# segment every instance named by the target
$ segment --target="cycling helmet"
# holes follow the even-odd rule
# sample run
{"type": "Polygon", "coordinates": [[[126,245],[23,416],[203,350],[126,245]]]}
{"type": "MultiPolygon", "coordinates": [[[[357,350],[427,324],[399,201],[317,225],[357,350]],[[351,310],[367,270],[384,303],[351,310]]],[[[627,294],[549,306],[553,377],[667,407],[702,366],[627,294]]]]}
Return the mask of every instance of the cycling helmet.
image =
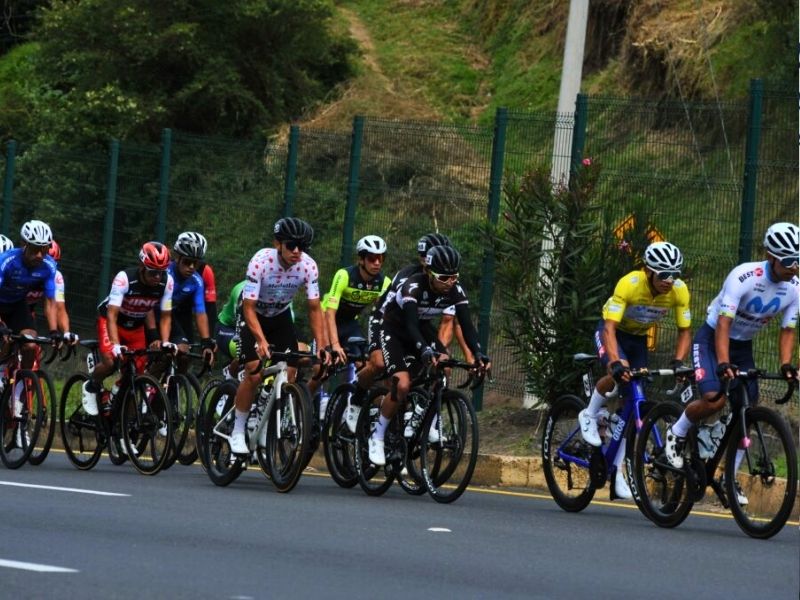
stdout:
{"type": "Polygon", "coordinates": [[[779,222],[770,226],[765,234],[764,243],[765,248],[770,254],[779,259],[793,257],[797,258],[800,253],[800,229],[797,225],[787,222],[779,222]]]}
{"type": "Polygon", "coordinates": [[[11,239],[4,235],[0,234],[0,253],[5,252],[13,248],[14,248],[14,244],[11,239]]]}
{"type": "Polygon", "coordinates": [[[60,262],[61,258],[61,249],[59,244],[54,240],[52,241],[49,251],[49,255],[57,262],[60,262]]]}
{"type": "Polygon", "coordinates": [[[461,259],[459,252],[451,246],[440,245],[431,247],[426,254],[426,265],[435,273],[439,274],[454,275],[458,273],[460,265],[461,259]]]}
{"type": "Polygon", "coordinates": [[[145,268],[157,270],[166,270],[170,262],[170,255],[166,246],[160,242],[154,241],[149,241],[144,244],[141,249],[138,257],[145,268]]]}
{"type": "Polygon", "coordinates": [[[429,233],[419,239],[417,245],[417,251],[421,256],[425,256],[427,252],[431,247],[440,246],[451,246],[451,243],[449,239],[446,235],[438,233],[429,233]]]}
{"type": "Polygon", "coordinates": [[[207,250],[207,240],[202,234],[195,232],[183,232],[178,237],[174,245],[175,252],[180,256],[197,259],[203,259],[207,250]]]}
{"type": "Polygon", "coordinates": [[[274,238],[279,241],[288,241],[293,240],[299,242],[308,248],[311,244],[314,236],[313,228],[306,222],[300,219],[291,217],[287,217],[277,221],[274,226],[274,238]]]}
{"type": "Polygon", "coordinates": [[[683,264],[683,258],[681,253],[677,246],[668,242],[654,242],[647,246],[644,255],[644,261],[646,265],[655,271],[681,271],[683,264]]]}
{"type": "Polygon", "coordinates": [[[21,231],[22,240],[26,243],[38,246],[47,246],[52,243],[53,239],[52,233],[49,225],[39,220],[30,220],[23,224],[21,231]]]}
{"type": "Polygon", "coordinates": [[[361,238],[357,243],[356,249],[358,254],[362,256],[368,253],[379,255],[385,254],[387,250],[387,246],[385,242],[381,237],[374,235],[368,235],[361,238]]]}

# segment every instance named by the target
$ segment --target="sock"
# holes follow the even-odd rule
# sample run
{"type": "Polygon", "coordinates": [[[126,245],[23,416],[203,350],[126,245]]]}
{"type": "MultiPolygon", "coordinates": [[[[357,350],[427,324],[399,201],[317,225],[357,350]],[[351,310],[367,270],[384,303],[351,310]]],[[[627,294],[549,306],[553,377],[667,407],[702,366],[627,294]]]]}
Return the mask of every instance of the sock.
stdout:
{"type": "Polygon", "coordinates": [[[376,440],[384,440],[385,432],[391,420],[381,414],[375,428],[374,434],[373,434],[376,440]]]}
{"type": "Polygon", "coordinates": [[[672,430],[675,435],[679,437],[686,437],[688,430],[692,427],[693,423],[689,420],[684,410],[684,412],[678,420],[672,427],[672,430]]]}
{"type": "Polygon", "coordinates": [[[241,433],[245,432],[247,420],[249,416],[249,411],[240,411],[239,409],[235,409],[235,420],[233,433],[241,433]]]}
{"type": "Polygon", "coordinates": [[[593,418],[597,418],[599,410],[605,405],[606,401],[605,397],[595,388],[592,393],[589,403],[586,409],[585,414],[593,418]]]}

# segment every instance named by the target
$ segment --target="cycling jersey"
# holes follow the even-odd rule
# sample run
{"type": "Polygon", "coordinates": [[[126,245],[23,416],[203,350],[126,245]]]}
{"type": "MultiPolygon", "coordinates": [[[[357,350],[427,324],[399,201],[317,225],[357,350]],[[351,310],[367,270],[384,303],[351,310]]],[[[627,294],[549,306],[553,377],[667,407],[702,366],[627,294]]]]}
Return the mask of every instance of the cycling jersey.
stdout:
{"type": "Polygon", "coordinates": [[[28,267],[23,263],[23,248],[13,248],[0,255],[0,304],[11,304],[25,300],[28,292],[32,289],[43,289],[43,295],[49,299],[55,299],[55,280],[57,269],[56,263],[51,256],[45,256],[41,264],[35,267],[28,267]]]}
{"type": "Polygon", "coordinates": [[[384,305],[384,322],[399,327],[404,327],[403,307],[406,302],[412,302],[416,303],[418,317],[420,321],[430,320],[443,314],[455,314],[456,306],[469,304],[466,295],[460,284],[456,283],[443,295],[437,294],[431,289],[428,275],[423,272],[412,276],[405,280],[392,302],[384,305]]]}
{"type": "Polygon", "coordinates": [[[256,301],[256,312],[267,317],[273,317],[289,309],[289,305],[299,288],[305,285],[308,300],[319,299],[318,270],[316,262],[304,252],[298,263],[285,268],[280,264],[278,250],[274,248],[264,248],[255,254],[248,265],[245,285],[243,289],[243,299],[256,301]]]}
{"type": "MultiPolygon", "coordinates": [[[[57,269],[55,277],[55,293],[54,300],[61,303],[65,302],[65,284],[63,274],[57,269]]],[[[26,302],[33,307],[36,303],[44,297],[44,282],[41,282],[41,284],[29,290],[26,296],[26,302]]]]}
{"type": "Polygon", "coordinates": [[[201,266],[199,267],[197,272],[201,277],[203,281],[205,292],[205,303],[217,302],[217,295],[214,271],[210,265],[206,263],[201,263],[201,266]]]}
{"type": "Polygon", "coordinates": [[[336,323],[355,320],[366,307],[374,303],[389,286],[392,281],[381,272],[366,281],[361,275],[361,270],[357,264],[346,268],[339,269],[334,276],[330,291],[325,297],[324,308],[336,310],[336,323]]]}
{"type": "Polygon", "coordinates": [[[176,264],[173,260],[168,267],[168,272],[172,277],[174,284],[172,299],[173,310],[177,311],[182,309],[187,310],[191,309],[195,314],[203,314],[206,312],[205,301],[205,289],[203,280],[197,272],[192,273],[189,277],[182,278],[176,264]]]}
{"type": "Polygon", "coordinates": [[[800,282],[796,276],[787,282],[771,280],[768,261],[742,263],[734,268],[727,277],[719,294],[708,307],[706,322],[712,329],[716,328],[719,316],[725,316],[733,319],[730,329],[729,338],[735,340],[750,340],[779,313],[783,312],[781,328],[797,328],[800,282]]]}
{"type": "Polygon", "coordinates": [[[236,325],[236,317],[241,301],[241,293],[246,281],[241,281],[233,287],[233,288],[226,303],[218,315],[218,322],[223,325],[229,327],[236,325]]]}
{"type": "Polygon", "coordinates": [[[98,305],[98,312],[102,317],[106,317],[108,305],[119,307],[119,314],[117,320],[117,325],[122,328],[131,329],[141,326],[148,312],[157,306],[161,312],[171,311],[172,305],[172,296],[174,284],[172,276],[168,273],[154,286],[147,286],[139,280],[139,267],[132,267],[118,273],[113,280],[109,295],[98,305]]]}
{"type": "Polygon", "coordinates": [[[648,329],[655,323],[663,319],[670,309],[674,309],[675,318],[678,328],[685,329],[691,327],[690,294],[686,285],[681,279],[676,279],[670,291],[664,294],[652,295],[645,270],[637,270],[629,273],[619,280],[612,295],[605,304],[602,311],[602,319],[618,322],[618,330],[635,335],[646,335],[648,329]]]}

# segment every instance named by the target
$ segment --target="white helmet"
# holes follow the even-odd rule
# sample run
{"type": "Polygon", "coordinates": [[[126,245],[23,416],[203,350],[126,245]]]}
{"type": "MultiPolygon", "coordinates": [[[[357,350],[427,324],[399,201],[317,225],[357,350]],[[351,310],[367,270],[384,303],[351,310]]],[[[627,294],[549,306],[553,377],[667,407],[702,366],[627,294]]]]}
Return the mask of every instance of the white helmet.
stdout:
{"type": "Polygon", "coordinates": [[[203,259],[207,250],[207,240],[201,233],[187,231],[180,234],[177,239],[174,245],[174,249],[176,253],[182,256],[195,259],[203,259]]]}
{"type": "Polygon", "coordinates": [[[387,250],[387,246],[385,242],[381,237],[374,235],[368,235],[361,238],[357,243],[356,249],[358,254],[369,253],[379,255],[385,254],[387,250]]]}
{"type": "Polygon", "coordinates": [[[0,253],[5,252],[13,248],[14,248],[14,244],[11,239],[4,235],[0,234],[0,253]]]}
{"type": "Polygon", "coordinates": [[[23,224],[21,231],[21,236],[24,242],[38,246],[47,246],[51,244],[53,240],[51,229],[47,224],[39,220],[30,220],[23,224]]]}
{"type": "Polygon", "coordinates": [[[779,222],[770,226],[765,234],[764,245],[767,251],[776,258],[797,258],[800,253],[800,229],[797,225],[787,222],[779,222]]]}
{"type": "Polygon", "coordinates": [[[683,265],[683,258],[681,253],[677,246],[668,242],[654,242],[647,246],[644,255],[644,261],[646,265],[655,271],[666,271],[675,270],[680,271],[683,265]]]}

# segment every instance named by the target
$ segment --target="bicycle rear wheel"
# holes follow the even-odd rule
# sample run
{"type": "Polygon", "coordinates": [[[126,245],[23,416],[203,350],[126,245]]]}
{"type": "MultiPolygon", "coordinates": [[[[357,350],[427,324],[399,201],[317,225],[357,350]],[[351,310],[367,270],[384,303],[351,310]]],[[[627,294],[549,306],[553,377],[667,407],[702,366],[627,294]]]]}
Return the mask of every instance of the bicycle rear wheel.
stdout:
{"type": "Polygon", "coordinates": [[[479,438],[477,417],[470,401],[463,393],[455,390],[443,390],[441,400],[441,406],[438,413],[430,409],[423,420],[420,438],[420,449],[422,473],[429,495],[438,502],[445,503],[453,502],[461,496],[471,480],[477,460],[479,438]]]}
{"type": "Polygon", "coordinates": [[[682,406],[670,401],[657,404],[648,413],[636,438],[635,449],[633,460],[635,485],[632,491],[639,500],[636,505],[646,517],[661,527],[670,528],[675,527],[684,521],[690,512],[694,502],[693,497],[696,492],[684,469],[676,469],[668,463],[664,448],[667,429],[675,423],[683,412],[682,406]]]}
{"type": "Polygon", "coordinates": [[[84,373],[77,373],[68,379],[62,390],[60,401],[59,412],[61,416],[60,429],[63,444],[68,460],[77,468],[81,470],[88,470],[94,467],[100,459],[104,446],[99,426],[99,417],[87,414],[82,406],[83,383],[89,379],[84,373]]]}
{"type": "Polygon", "coordinates": [[[125,450],[133,466],[141,473],[147,475],[154,475],[162,469],[172,450],[172,442],[173,419],[171,407],[158,381],[150,375],[143,374],[135,376],[133,385],[124,396],[121,411],[121,421],[125,450]]]}
{"type": "Polygon", "coordinates": [[[272,482],[278,491],[283,493],[291,491],[296,485],[305,466],[311,433],[311,401],[304,386],[293,383],[285,383],[278,397],[269,405],[267,417],[267,457],[272,482]]]}
{"type": "Polygon", "coordinates": [[[5,391],[0,412],[0,432],[2,432],[2,442],[0,446],[0,459],[5,466],[10,469],[16,469],[20,467],[27,461],[34,449],[42,426],[43,411],[42,406],[42,395],[39,380],[35,372],[28,370],[17,370],[16,375],[16,380],[11,389],[5,391]]]}
{"type": "Polygon", "coordinates": [[[232,381],[222,381],[205,395],[205,410],[201,420],[202,432],[199,438],[199,452],[206,467],[206,471],[211,481],[218,486],[227,486],[237,478],[244,469],[244,462],[231,453],[229,440],[215,433],[215,428],[220,434],[230,436],[233,430],[235,419],[233,407],[237,389],[237,384],[232,381]]]}
{"type": "Polygon", "coordinates": [[[358,484],[358,475],[355,469],[355,434],[351,433],[345,419],[345,412],[348,406],[348,400],[356,392],[354,384],[342,384],[335,389],[330,398],[322,431],[321,438],[327,468],[332,478],[340,487],[350,488],[358,484]]]}
{"type": "Polygon", "coordinates": [[[359,484],[365,493],[371,496],[379,496],[385,493],[391,486],[396,476],[393,464],[387,460],[386,466],[378,466],[371,463],[369,459],[368,442],[372,430],[379,417],[381,400],[386,394],[385,388],[373,388],[367,395],[359,415],[356,428],[355,443],[355,458],[359,484]]]}
{"type": "Polygon", "coordinates": [[[206,455],[203,451],[205,440],[206,429],[205,424],[205,418],[208,411],[208,405],[220,385],[227,380],[218,376],[207,381],[198,397],[198,405],[196,410],[195,423],[195,432],[196,438],[195,442],[197,450],[198,457],[204,470],[207,469],[206,455]]]}
{"type": "Polygon", "coordinates": [[[170,446],[169,454],[161,469],[166,469],[170,467],[182,456],[189,432],[192,418],[194,390],[186,377],[181,374],[176,374],[169,379],[166,394],[172,413],[172,442],[170,446]]]}
{"type": "Polygon", "coordinates": [[[745,438],[739,424],[731,438],[726,453],[725,476],[725,487],[733,516],[740,528],[751,537],[765,539],[773,536],[781,530],[790,515],[797,492],[798,479],[796,446],[790,430],[783,418],[767,407],[752,407],[746,411],[748,434],[745,438]],[[742,439],[750,439],[749,445],[744,449],[737,468],[737,450],[742,439]],[[737,482],[746,501],[740,504],[736,487],[737,482]]]}
{"type": "Polygon", "coordinates": [[[578,413],[586,406],[581,399],[573,395],[565,395],[558,398],[553,404],[548,414],[542,442],[542,464],[547,486],[556,503],[564,510],[570,512],[579,512],[588,506],[594,496],[596,489],[591,480],[588,464],[595,449],[583,440],[578,422],[578,413]]]}
{"type": "Polygon", "coordinates": [[[41,428],[33,449],[28,459],[29,464],[34,465],[40,465],[46,458],[50,450],[54,436],[57,417],[57,409],[58,401],[56,396],[55,389],[52,379],[46,371],[37,369],[36,373],[39,379],[39,384],[41,389],[42,401],[41,428]]]}

